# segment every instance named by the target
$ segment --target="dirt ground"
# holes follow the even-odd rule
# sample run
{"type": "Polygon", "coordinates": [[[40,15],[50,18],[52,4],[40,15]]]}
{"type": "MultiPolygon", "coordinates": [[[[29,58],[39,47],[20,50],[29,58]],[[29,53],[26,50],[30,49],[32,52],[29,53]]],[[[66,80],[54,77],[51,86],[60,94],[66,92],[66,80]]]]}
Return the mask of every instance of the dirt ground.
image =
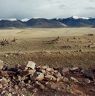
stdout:
{"type": "Polygon", "coordinates": [[[59,67],[68,66],[72,67],[73,66],[80,66],[86,68],[95,66],[95,28],[54,28],[56,29],[50,28],[46,28],[40,29],[35,28],[33,29],[1,29],[0,32],[0,59],[4,61],[7,64],[13,65],[16,64],[23,64],[27,63],[27,61],[31,60],[35,62],[40,65],[49,65],[55,67],[59,67]]]}

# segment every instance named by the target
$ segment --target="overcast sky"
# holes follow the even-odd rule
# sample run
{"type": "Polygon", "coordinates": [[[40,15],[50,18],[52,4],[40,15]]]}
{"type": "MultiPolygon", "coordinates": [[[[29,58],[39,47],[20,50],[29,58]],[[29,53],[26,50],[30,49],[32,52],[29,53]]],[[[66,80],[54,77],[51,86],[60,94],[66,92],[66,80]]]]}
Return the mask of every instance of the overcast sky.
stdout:
{"type": "Polygon", "coordinates": [[[75,15],[79,16],[90,17],[95,17],[95,0],[0,0],[0,18],[18,18],[16,19],[29,18],[37,17],[44,18],[42,17],[47,18],[64,17],[77,16],[75,15]]]}

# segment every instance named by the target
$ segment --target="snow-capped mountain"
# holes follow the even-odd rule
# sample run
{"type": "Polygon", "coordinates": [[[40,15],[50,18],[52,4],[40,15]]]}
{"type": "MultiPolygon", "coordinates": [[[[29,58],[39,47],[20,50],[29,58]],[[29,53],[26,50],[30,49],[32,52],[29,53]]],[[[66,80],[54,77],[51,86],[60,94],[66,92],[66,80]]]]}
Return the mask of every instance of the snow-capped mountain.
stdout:
{"type": "Polygon", "coordinates": [[[27,18],[25,18],[20,20],[23,22],[26,22],[30,20],[27,18]]]}
{"type": "Polygon", "coordinates": [[[53,28],[66,27],[95,27],[95,18],[80,17],[78,16],[73,16],[68,18],[64,18],[58,19],[59,18],[52,19],[38,18],[34,18],[30,19],[26,18],[19,20],[15,18],[1,19],[0,20],[0,28],[13,27],[21,28],[24,27],[30,27],[34,28],[32,27],[40,28],[38,27],[43,28],[51,28],[55,27],[53,28]]]}
{"type": "Polygon", "coordinates": [[[3,20],[8,21],[17,21],[17,19],[15,18],[9,18],[5,19],[0,19],[1,22],[3,20]]]}
{"type": "Polygon", "coordinates": [[[86,17],[74,16],[71,17],[74,19],[87,19],[87,20],[91,18],[86,17]]]}
{"type": "Polygon", "coordinates": [[[12,21],[17,21],[17,19],[15,18],[10,18],[5,20],[12,21]]]}
{"type": "Polygon", "coordinates": [[[69,27],[91,27],[95,26],[95,18],[91,18],[83,17],[75,16],[74,16],[67,18],[59,19],[59,21],[65,24],[69,27]]]}

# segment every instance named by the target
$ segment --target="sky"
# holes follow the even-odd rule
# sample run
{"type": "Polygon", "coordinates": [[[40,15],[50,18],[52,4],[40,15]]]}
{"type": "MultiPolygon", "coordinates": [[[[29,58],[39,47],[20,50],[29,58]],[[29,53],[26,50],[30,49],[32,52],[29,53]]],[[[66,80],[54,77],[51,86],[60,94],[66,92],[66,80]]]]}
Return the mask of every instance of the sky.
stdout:
{"type": "Polygon", "coordinates": [[[74,16],[89,17],[95,17],[95,0],[0,0],[0,18],[5,18],[3,19],[11,18],[15,18],[19,19],[26,18],[62,18],[74,16]]]}

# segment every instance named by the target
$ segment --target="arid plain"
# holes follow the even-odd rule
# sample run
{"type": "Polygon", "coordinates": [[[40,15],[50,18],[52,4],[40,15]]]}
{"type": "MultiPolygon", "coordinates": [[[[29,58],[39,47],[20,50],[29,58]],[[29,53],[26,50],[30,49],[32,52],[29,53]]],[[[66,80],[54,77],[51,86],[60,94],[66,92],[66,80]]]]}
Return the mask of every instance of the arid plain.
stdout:
{"type": "Polygon", "coordinates": [[[40,65],[49,65],[52,67],[56,67],[71,66],[69,67],[76,66],[80,66],[86,68],[92,67],[95,66],[95,28],[38,28],[16,29],[12,28],[14,29],[0,29],[0,59],[4,61],[7,64],[13,65],[16,64],[23,64],[27,63],[27,61],[31,60],[35,62],[40,65]]]}

